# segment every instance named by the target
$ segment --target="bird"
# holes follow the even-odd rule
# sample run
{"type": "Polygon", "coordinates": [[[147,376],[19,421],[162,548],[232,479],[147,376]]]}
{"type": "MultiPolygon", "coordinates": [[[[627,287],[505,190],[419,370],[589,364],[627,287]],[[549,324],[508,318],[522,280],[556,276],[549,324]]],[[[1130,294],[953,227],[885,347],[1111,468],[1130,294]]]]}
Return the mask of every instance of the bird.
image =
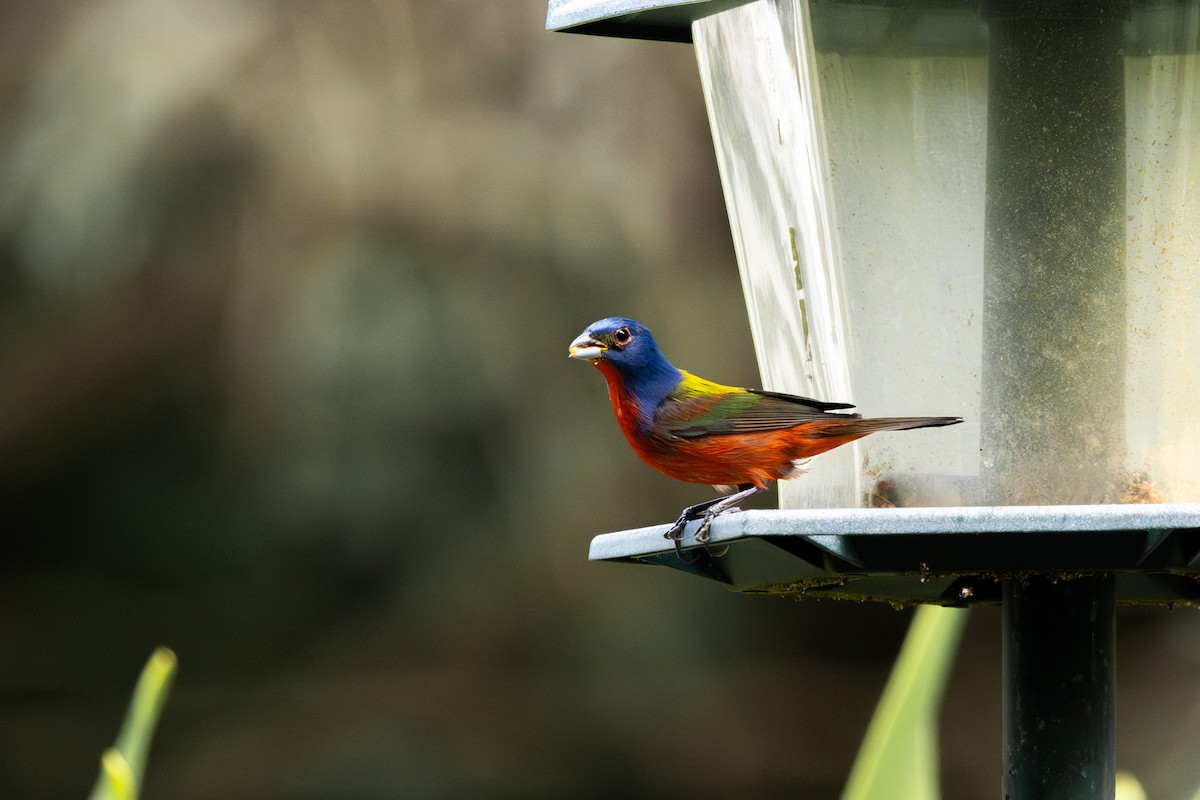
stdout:
{"type": "Polygon", "coordinates": [[[609,317],[590,324],[569,346],[568,357],[592,363],[604,377],[617,422],[632,449],[645,463],[664,475],[685,482],[713,485],[730,493],[686,508],[664,535],[679,545],[688,522],[701,520],[694,537],[701,544],[710,540],[712,524],[719,515],[736,510],[740,503],[780,480],[798,477],[807,459],[876,432],[954,425],[963,421],[958,416],[863,418],[851,403],[829,402],[777,392],[720,385],[677,368],[664,356],[648,328],[627,317],[609,317]]]}

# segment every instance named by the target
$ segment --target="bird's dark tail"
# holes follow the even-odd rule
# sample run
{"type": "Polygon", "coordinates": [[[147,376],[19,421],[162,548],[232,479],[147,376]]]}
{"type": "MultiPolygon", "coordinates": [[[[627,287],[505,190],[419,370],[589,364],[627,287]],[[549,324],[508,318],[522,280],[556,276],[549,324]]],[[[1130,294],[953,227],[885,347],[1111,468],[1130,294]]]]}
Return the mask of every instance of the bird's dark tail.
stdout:
{"type": "Polygon", "coordinates": [[[890,431],[953,425],[963,422],[962,417],[899,417],[893,418],[823,420],[821,425],[812,432],[816,435],[841,437],[848,436],[858,437],[881,431],[890,431]]]}

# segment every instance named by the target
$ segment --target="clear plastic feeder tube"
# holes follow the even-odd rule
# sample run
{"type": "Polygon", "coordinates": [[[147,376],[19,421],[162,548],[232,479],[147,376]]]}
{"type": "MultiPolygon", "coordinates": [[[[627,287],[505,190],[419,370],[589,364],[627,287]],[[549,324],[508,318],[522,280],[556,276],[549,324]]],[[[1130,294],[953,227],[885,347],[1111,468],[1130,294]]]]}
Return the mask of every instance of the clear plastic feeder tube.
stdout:
{"type": "Polygon", "coordinates": [[[1200,2],[990,0],[986,3],[760,0],[694,22],[693,34],[761,370],[769,388],[856,403],[866,416],[962,414],[966,424],[945,429],[879,434],[814,460],[806,477],[783,486],[785,507],[1200,501],[1200,427],[1189,418],[1200,401],[1200,2]]]}

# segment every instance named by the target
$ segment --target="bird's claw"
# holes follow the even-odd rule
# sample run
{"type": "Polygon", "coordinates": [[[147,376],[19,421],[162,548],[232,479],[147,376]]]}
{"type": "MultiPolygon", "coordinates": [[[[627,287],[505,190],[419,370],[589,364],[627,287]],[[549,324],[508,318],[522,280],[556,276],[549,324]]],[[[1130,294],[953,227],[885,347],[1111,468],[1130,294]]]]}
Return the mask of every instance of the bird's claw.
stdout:
{"type": "Polygon", "coordinates": [[[710,504],[701,504],[698,506],[694,506],[686,508],[668,530],[664,534],[664,538],[678,542],[682,540],[684,533],[689,522],[701,517],[710,504]]]}
{"type": "Polygon", "coordinates": [[[682,545],[682,539],[688,523],[697,518],[695,514],[696,508],[687,508],[664,534],[664,538],[672,541],[678,557],[686,564],[693,564],[700,558],[699,554],[691,558],[685,555],[682,545]]]}
{"type": "MultiPolygon", "coordinates": [[[[706,546],[711,539],[711,531],[716,518],[723,514],[741,510],[736,508],[728,508],[712,512],[705,512],[700,518],[700,523],[694,535],[695,543],[706,546]]],[[[692,520],[681,517],[664,533],[664,537],[674,543],[677,553],[683,558],[682,540],[687,524],[692,520]]]]}
{"type": "Polygon", "coordinates": [[[700,523],[694,536],[697,543],[703,545],[710,541],[712,527],[716,518],[723,514],[741,511],[737,504],[750,495],[761,490],[756,487],[748,485],[739,488],[738,492],[686,508],[679,517],[665,533],[664,538],[674,541],[677,551],[683,551],[680,544],[687,525],[691,521],[699,519],[700,523]]]}
{"type": "Polygon", "coordinates": [[[688,520],[682,518],[674,523],[664,534],[664,538],[678,542],[682,540],[684,531],[686,527],[688,520]]]}
{"type": "Polygon", "coordinates": [[[727,509],[714,513],[705,513],[700,519],[700,523],[694,535],[695,542],[701,546],[702,550],[690,558],[684,552],[681,541],[683,530],[686,526],[686,522],[679,525],[679,533],[674,538],[670,535],[675,531],[676,525],[666,533],[667,538],[672,539],[678,556],[685,564],[693,564],[705,555],[711,557],[723,555],[725,551],[715,555],[709,548],[708,544],[711,539],[711,530],[713,523],[718,515],[739,509],[727,509]]]}
{"type": "Polygon", "coordinates": [[[740,512],[742,509],[735,507],[728,507],[726,508],[714,509],[705,513],[695,534],[695,538],[698,543],[706,543],[710,541],[711,537],[711,529],[718,516],[740,512]]]}

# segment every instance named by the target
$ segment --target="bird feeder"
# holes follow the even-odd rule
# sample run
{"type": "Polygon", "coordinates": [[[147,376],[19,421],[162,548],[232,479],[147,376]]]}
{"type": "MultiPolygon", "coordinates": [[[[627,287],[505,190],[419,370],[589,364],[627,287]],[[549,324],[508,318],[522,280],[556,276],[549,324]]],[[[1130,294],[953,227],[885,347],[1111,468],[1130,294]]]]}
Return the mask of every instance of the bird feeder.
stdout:
{"type": "Polygon", "coordinates": [[[1114,605],[1200,603],[1200,251],[1200,0],[716,0],[675,3],[646,0],[550,0],[549,29],[694,43],[764,388],[855,404],[864,415],[955,414],[964,425],[916,434],[869,437],[816,458],[803,479],[782,484],[780,512],[747,512],[717,520],[711,549],[682,560],[661,537],[662,526],[596,537],[591,558],[657,563],[713,578],[741,591],[956,605],[1002,603],[1005,631],[1005,796],[1033,797],[1036,787],[1057,786],[1055,797],[1112,797],[1114,605]]]}

